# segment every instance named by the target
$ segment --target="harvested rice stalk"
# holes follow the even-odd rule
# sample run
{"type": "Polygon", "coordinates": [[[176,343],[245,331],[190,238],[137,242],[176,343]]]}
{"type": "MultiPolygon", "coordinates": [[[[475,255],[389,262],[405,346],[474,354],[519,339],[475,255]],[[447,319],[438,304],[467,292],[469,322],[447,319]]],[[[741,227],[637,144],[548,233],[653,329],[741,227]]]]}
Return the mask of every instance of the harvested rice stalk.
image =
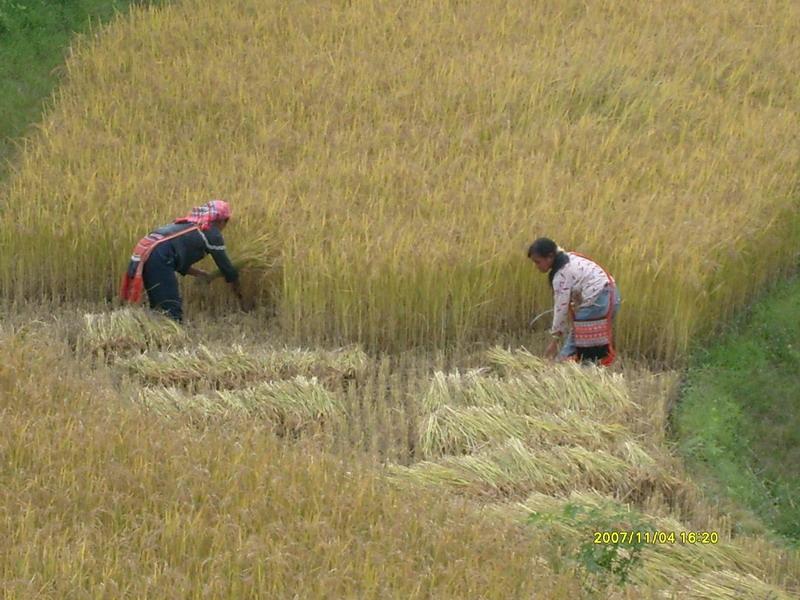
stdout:
{"type": "Polygon", "coordinates": [[[504,376],[513,376],[522,373],[535,374],[545,372],[552,367],[552,363],[540,357],[533,354],[525,348],[520,348],[515,350],[505,349],[499,346],[496,346],[485,351],[485,355],[493,370],[504,376]]]}
{"type": "Polygon", "coordinates": [[[577,486],[607,491],[615,491],[627,489],[635,482],[630,468],[624,461],[602,450],[590,450],[580,446],[571,446],[567,447],[556,447],[553,452],[554,458],[554,463],[560,464],[563,471],[571,473],[572,480],[577,486]]]}
{"type": "Polygon", "coordinates": [[[488,370],[481,368],[468,370],[463,374],[458,371],[449,374],[437,370],[433,375],[430,387],[422,399],[422,408],[427,412],[431,412],[446,404],[469,405],[468,401],[464,397],[479,378],[483,376],[488,370]]]}
{"type": "Polygon", "coordinates": [[[419,445],[424,457],[473,452],[490,442],[501,442],[510,437],[525,438],[535,426],[533,418],[509,412],[500,407],[477,407],[455,408],[445,405],[426,417],[419,428],[420,434],[419,445]]]}
{"type": "Polygon", "coordinates": [[[557,414],[539,413],[535,415],[526,415],[495,406],[452,407],[444,405],[423,419],[419,427],[419,445],[425,458],[447,454],[457,454],[473,452],[490,443],[501,443],[512,437],[524,440],[528,445],[541,448],[557,445],[581,445],[594,449],[606,449],[640,468],[651,468],[656,462],[636,442],[630,439],[630,433],[620,424],[607,425],[574,411],[557,414]]]}
{"type": "Polygon", "coordinates": [[[207,418],[218,418],[239,415],[243,415],[266,420],[278,426],[282,432],[296,432],[337,419],[344,412],[340,401],[320,384],[317,379],[299,376],[287,381],[277,381],[239,390],[220,391],[210,395],[190,395],[179,389],[162,387],[145,389],[140,394],[140,402],[150,410],[164,417],[192,414],[207,418]]]}
{"type": "Polygon", "coordinates": [[[413,485],[448,486],[459,488],[469,488],[473,483],[472,479],[459,474],[457,470],[451,467],[428,461],[423,461],[412,466],[392,465],[387,466],[387,473],[390,479],[396,482],[405,482],[413,485]]]}
{"type": "Polygon", "coordinates": [[[580,447],[561,447],[540,451],[533,451],[519,438],[510,438],[501,446],[487,449],[473,455],[456,457],[446,457],[435,462],[425,461],[410,467],[404,473],[406,479],[421,483],[447,485],[450,481],[459,481],[459,486],[479,495],[499,495],[509,497],[525,496],[535,491],[550,493],[562,493],[579,487],[601,489],[612,492],[629,488],[632,483],[631,474],[623,461],[605,452],[592,452],[580,447]]]}
{"type": "Polygon", "coordinates": [[[298,376],[289,381],[277,381],[242,390],[217,392],[215,398],[225,405],[246,411],[250,415],[266,418],[280,425],[285,429],[291,431],[298,431],[312,424],[318,424],[335,420],[344,412],[341,402],[330,392],[322,386],[316,378],[307,378],[303,376],[298,376]]]}
{"type": "Polygon", "coordinates": [[[84,328],[78,339],[78,350],[101,357],[105,357],[132,352],[142,352],[153,349],[171,349],[180,347],[186,343],[188,336],[185,329],[174,321],[162,315],[141,308],[130,307],[105,313],[88,313],[84,315],[84,328]]]}
{"type": "Polygon", "coordinates": [[[523,377],[532,377],[538,380],[551,391],[568,388],[570,393],[577,392],[600,396],[609,404],[618,408],[624,407],[630,404],[629,393],[624,377],[620,374],[611,372],[606,369],[570,363],[560,364],[553,364],[534,355],[524,348],[513,350],[494,347],[486,351],[487,359],[495,371],[506,378],[523,377]]]}
{"type": "Polygon", "coordinates": [[[462,375],[458,373],[448,374],[436,372],[423,401],[423,407],[429,411],[446,404],[454,406],[486,406],[500,407],[524,414],[535,414],[544,411],[577,410],[595,412],[604,415],[622,413],[635,407],[623,388],[619,388],[616,381],[599,377],[590,371],[565,367],[568,371],[559,368],[540,375],[527,375],[506,379],[500,379],[478,370],[462,375]]]}
{"type": "Polygon", "coordinates": [[[336,351],[311,351],[296,349],[289,349],[249,352],[240,346],[215,351],[204,345],[196,349],[172,353],[147,353],[121,363],[124,367],[148,383],[166,386],[179,386],[189,388],[208,387],[216,389],[239,387],[258,382],[290,378],[298,375],[315,376],[329,384],[363,376],[368,360],[361,348],[346,348],[336,351]]]}
{"type": "Polygon", "coordinates": [[[695,578],[691,578],[691,582],[686,589],[681,589],[681,597],[693,600],[698,600],[712,598],[720,600],[790,600],[791,596],[782,590],[766,583],[751,574],[743,574],[727,570],[707,572],[695,578]]]}

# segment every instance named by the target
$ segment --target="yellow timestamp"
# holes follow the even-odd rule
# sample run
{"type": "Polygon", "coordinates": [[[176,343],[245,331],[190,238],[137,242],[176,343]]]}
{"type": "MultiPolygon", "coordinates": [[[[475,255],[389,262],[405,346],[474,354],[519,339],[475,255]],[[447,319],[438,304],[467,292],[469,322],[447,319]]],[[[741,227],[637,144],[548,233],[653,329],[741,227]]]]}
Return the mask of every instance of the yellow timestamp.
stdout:
{"type": "Polygon", "coordinates": [[[718,544],[720,535],[715,531],[683,531],[679,532],[671,531],[636,530],[630,531],[599,531],[593,532],[594,544],[610,545],[627,544],[718,544]]]}

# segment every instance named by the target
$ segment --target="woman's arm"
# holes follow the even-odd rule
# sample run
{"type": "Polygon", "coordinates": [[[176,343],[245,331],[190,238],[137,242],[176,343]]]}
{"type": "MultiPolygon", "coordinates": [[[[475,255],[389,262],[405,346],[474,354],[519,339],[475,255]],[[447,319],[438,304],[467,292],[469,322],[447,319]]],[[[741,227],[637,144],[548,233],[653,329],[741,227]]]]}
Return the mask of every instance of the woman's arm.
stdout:
{"type": "Polygon", "coordinates": [[[567,330],[567,322],[568,312],[572,288],[572,283],[565,271],[566,267],[557,273],[553,280],[554,296],[554,309],[553,324],[550,332],[554,336],[559,336],[565,334],[567,330]]]}
{"type": "Polygon", "coordinates": [[[188,275],[200,278],[206,281],[206,282],[210,281],[210,274],[204,270],[193,267],[189,267],[187,271],[187,275],[188,275]]]}

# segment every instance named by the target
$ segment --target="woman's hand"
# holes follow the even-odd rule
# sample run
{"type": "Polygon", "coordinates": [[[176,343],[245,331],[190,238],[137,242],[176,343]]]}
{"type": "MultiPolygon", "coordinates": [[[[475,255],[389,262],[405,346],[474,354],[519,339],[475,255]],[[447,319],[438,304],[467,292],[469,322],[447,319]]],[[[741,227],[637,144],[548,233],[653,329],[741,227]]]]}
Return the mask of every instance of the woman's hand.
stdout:
{"type": "Polygon", "coordinates": [[[245,312],[250,312],[254,307],[254,303],[248,300],[246,300],[243,294],[238,280],[237,280],[230,283],[233,292],[239,301],[240,309],[245,312]]]}
{"type": "Polygon", "coordinates": [[[545,353],[545,357],[549,359],[553,359],[557,356],[559,349],[559,339],[553,338],[548,345],[545,353]]]}
{"type": "Polygon", "coordinates": [[[209,273],[203,270],[194,267],[190,267],[187,272],[190,276],[196,277],[205,283],[211,283],[211,277],[209,273]]]}

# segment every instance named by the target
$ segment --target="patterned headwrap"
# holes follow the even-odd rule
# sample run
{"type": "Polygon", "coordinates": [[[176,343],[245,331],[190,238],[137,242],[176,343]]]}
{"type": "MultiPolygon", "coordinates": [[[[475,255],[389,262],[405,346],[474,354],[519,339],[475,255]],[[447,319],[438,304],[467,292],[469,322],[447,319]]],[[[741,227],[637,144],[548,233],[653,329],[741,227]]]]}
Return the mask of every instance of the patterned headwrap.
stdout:
{"type": "Polygon", "coordinates": [[[208,230],[214,222],[230,219],[231,213],[229,204],[222,200],[213,200],[204,205],[193,208],[189,215],[175,220],[175,223],[194,223],[203,231],[208,230]]]}

